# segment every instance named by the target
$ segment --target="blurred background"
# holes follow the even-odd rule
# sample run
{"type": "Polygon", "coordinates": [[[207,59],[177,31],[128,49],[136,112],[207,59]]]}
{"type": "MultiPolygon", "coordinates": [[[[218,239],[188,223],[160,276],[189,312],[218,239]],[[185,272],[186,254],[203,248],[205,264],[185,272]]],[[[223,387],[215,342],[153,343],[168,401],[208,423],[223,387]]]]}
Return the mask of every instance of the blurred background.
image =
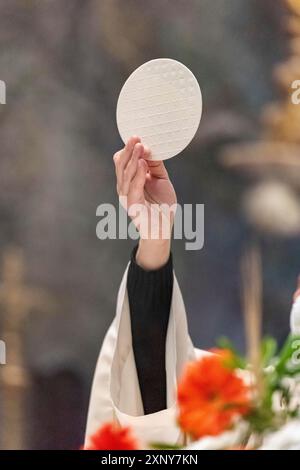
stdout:
{"type": "Polygon", "coordinates": [[[0,418],[1,448],[76,449],[82,443],[93,371],[103,337],[113,317],[118,287],[135,242],[121,240],[101,241],[96,238],[96,207],[103,202],[117,204],[112,154],[123,145],[116,129],[115,111],[118,95],[124,81],[136,67],[153,58],[168,57],[181,61],[193,71],[202,87],[204,110],[199,132],[182,156],[165,162],[181,203],[205,203],[205,245],[202,251],[185,251],[184,241],[175,241],[173,248],[175,268],[185,300],[192,339],[201,348],[212,347],[219,336],[228,335],[242,351],[244,347],[243,319],[240,300],[240,256],[245,244],[253,235],[260,240],[263,263],[264,297],[264,331],[282,341],[288,332],[291,298],[300,268],[300,173],[300,107],[290,104],[291,80],[300,79],[300,0],[151,0],[0,0],[0,79],[5,81],[7,89],[6,105],[0,105],[0,280],[0,339],[6,339],[8,366],[0,366],[0,418]]]}

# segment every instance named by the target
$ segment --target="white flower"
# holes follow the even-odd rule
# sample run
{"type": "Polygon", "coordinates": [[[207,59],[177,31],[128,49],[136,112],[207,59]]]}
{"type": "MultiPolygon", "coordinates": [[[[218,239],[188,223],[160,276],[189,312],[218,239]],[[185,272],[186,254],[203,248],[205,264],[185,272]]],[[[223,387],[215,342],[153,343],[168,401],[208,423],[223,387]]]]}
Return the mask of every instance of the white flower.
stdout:
{"type": "Polygon", "coordinates": [[[263,444],[260,448],[260,450],[300,450],[300,419],[296,419],[291,421],[285,425],[279,430],[265,437],[263,444]]]}
{"type": "Polygon", "coordinates": [[[220,450],[229,448],[240,445],[247,432],[248,426],[246,422],[240,422],[231,430],[223,433],[217,436],[211,436],[202,438],[192,443],[184,449],[191,450],[220,450]]]}

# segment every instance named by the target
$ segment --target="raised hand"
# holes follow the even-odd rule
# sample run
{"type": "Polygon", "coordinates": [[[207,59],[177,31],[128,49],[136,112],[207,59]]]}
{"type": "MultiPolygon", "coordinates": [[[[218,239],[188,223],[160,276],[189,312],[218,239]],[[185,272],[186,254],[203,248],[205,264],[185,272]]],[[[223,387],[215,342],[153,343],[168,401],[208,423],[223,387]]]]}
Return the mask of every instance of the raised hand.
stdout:
{"type": "Polygon", "coordinates": [[[170,240],[177,200],[175,191],[162,161],[150,161],[150,151],[141,142],[140,137],[130,137],[124,148],[114,155],[114,159],[117,181],[117,190],[122,204],[126,209],[139,230],[141,239],[137,255],[137,261],[147,269],[155,269],[167,261],[170,249],[170,240]],[[135,210],[139,205],[138,218],[135,210]]]}

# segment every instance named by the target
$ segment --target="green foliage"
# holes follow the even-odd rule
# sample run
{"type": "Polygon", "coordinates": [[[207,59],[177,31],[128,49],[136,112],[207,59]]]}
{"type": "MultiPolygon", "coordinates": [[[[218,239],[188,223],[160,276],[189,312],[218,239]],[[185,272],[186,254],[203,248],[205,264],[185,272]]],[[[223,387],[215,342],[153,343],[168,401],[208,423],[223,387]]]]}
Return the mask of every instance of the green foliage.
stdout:
{"type": "MultiPolygon", "coordinates": [[[[278,351],[277,343],[273,337],[265,337],[262,341],[261,346],[259,378],[261,385],[253,388],[253,406],[251,411],[244,419],[249,423],[251,431],[257,434],[261,434],[267,431],[278,429],[282,425],[289,419],[299,415],[299,407],[296,409],[290,409],[291,395],[290,383],[283,379],[300,377],[300,336],[294,336],[290,335],[287,339],[282,348],[278,351]],[[274,398],[276,393],[277,399],[280,404],[280,409],[274,409],[274,398]]],[[[233,354],[234,368],[247,369],[251,372],[251,366],[247,365],[247,360],[239,355],[230,340],[226,338],[221,338],[218,342],[218,347],[229,349],[233,354]]]]}
{"type": "Polygon", "coordinates": [[[288,377],[292,377],[300,373],[300,336],[289,335],[278,356],[278,360],[275,367],[276,372],[279,378],[288,377]]]}
{"type": "Polygon", "coordinates": [[[263,367],[267,367],[274,359],[275,354],[277,350],[277,343],[275,339],[271,337],[265,337],[262,342],[261,351],[261,357],[262,365],[263,367]]]}
{"type": "Polygon", "coordinates": [[[247,365],[246,359],[242,357],[235,348],[233,344],[228,338],[224,337],[220,337],[217,342],[217,344],[218,348],[222,349],[226,349],[231,351],[233,356],[230,366],[233,368],[245,369],[247,365]]]}
{"type": "Polygon", "coordinates": [[[151,443],[151,449],[158,450],[178,450],[182,449],[182,446],[168,444],[168,443],[157,442],[155,443],[151,443]]]}

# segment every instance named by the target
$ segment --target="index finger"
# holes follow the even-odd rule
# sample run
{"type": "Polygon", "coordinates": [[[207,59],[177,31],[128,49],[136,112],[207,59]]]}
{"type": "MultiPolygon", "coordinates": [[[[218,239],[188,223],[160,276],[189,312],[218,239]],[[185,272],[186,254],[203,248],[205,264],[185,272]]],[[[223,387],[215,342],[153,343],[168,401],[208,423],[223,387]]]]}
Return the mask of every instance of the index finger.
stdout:
{"type": "Polygon", "coordinates": [[[119,186],[122,184],[123,176],[124,169],[129,161],[132,155],[133,150],[135,145],[140,142],[140,138],[136,136],[134,136],[129,138],[124,148],[118,152],[115,153],[113,158],[114,160],[117,179],[117,185],[119,186]]]}

